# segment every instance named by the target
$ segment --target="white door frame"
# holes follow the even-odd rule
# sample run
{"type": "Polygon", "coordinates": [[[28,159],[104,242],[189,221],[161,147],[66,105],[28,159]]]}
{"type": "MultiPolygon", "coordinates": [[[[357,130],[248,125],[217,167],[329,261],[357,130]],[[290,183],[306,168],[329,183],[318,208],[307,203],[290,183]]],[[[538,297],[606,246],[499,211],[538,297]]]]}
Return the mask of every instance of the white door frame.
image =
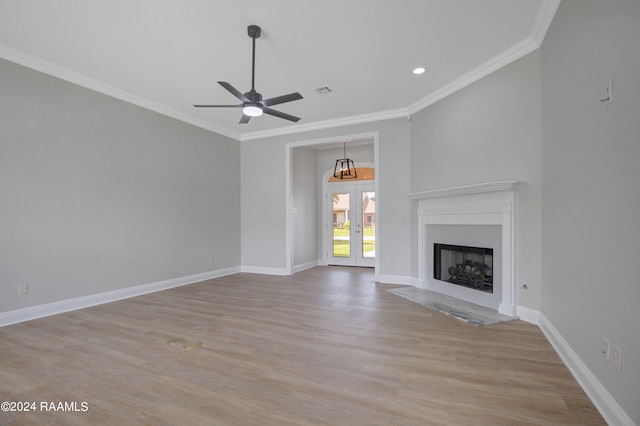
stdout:
{"type": "MultiPolygon", "coordinates": [[[[359,139],[372,139],[374,144],[374,167],[376,171],[376,177],[374,181],[376,196],[376,217],[378,228],[380,228],[384,217],[380,214],[381,206],[378,174],[379,166],[379,133],[378,131],[364,133],[347,135],[340,135],[326,138],[298,141],[285,144],[285,187],[286,195],[285,199],[286,229],[285,241],[286,255],[286,272],[288,276],[293,274],[294,261],[293,257],[294,239],[294,228],[292,194],[293,194],[292,183],[292,150],[297,147],[320,145],[359,139]]],[[[380,258],[378,249],[375,260],[375,280],[379,282],[380,268],[380,258]]],[[[376,241],[377,247],[381,247],[381,237],[379,232],[377,232],[376,241]]]]}

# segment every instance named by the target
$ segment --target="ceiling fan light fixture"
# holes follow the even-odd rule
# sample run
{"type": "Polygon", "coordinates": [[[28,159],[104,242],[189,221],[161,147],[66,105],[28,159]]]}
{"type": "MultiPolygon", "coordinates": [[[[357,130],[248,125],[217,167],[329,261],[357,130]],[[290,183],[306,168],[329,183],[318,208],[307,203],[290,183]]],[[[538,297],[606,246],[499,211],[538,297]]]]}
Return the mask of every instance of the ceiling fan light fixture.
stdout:
{"type": "Polygon", "coordinates": [[[263,112],[262,108],[259,107],[254,105],[247,105],[243,107],[243,114],[244,114],[251,117],[257,117],[262,116],[263,112]]]}

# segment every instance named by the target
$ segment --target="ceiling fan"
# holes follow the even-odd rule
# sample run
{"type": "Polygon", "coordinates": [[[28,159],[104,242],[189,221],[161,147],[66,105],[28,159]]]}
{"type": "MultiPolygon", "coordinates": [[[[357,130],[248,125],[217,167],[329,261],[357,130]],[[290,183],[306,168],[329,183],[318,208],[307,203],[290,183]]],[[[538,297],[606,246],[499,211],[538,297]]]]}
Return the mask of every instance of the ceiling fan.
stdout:
{"type": "Polygon", "coordinates": [[[252,117],[258,117],[264,113],[270,115],[295,122],[299,121],[300,118],[270,108],[271,106],[301,99],[304,98],[297,92],[267,99],[263,99],[261,94],[255,91],[255,40],[261,36],[261,28],[256,25],[248,25],[248,34],[252,39],[253,48],[252,57],[252,86],[250,91],[243,94],[227,82],[221,81],[217,82],[242,102],[241,104],[231,105],[194,105],[194,107],[201,108],[242,108],[243,114],[238,124],[245,124],[249,122],[252,117]]]}

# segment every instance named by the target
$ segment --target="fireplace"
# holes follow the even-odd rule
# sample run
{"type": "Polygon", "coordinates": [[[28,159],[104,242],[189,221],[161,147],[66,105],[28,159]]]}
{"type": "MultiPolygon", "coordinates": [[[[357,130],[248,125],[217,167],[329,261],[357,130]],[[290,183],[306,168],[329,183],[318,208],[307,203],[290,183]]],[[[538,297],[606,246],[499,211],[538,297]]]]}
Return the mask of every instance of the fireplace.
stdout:
{"type": "Polygon", "coordinates": [[[517,200],[516,193],[524,184],[516,181],[499,181],[406,194],[411,199],[418,201],[418,236],[418,265],[417,287],[435,291],[496,310],[505,315],[516,317],[516,236],[514,223],[517,200]]]}
{"type": "MultiPolygon", "coordinates": [[[[501,303],[503,276],[502,272],[503,258],[502,243],[503,231],[501,226],[494,224],[442,223],[426,223],[423,227],[422,232],[425,249],[423,253],[424,288],[436,291],[477,304],[497,310],[501,303]]],[[[465,221],[472,220],[465,215],[465,221]]]]}
{"type": "Polygon", "coordinates": [[[448,244],[434,243],[434,279],[469,288],[490,293],[493,293],[493,249],[489,248],[464,246],[448,244]]]}

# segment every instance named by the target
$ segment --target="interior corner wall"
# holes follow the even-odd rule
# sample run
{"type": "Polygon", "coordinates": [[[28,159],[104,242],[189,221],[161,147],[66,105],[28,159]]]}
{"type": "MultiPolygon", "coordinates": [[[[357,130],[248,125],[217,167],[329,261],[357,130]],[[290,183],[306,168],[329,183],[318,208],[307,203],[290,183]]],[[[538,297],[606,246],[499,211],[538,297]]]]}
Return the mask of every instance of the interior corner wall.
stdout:
{"type": "Polygon", "coordinates": [[[241,264],[244,271],[272,272],[278,274],[285,274],[287,266],[286,251],[286,151],[285,144],[276,138],[241,141],[241,166],[242,170],[241,187],[241,264]]]}
{"type": "Polygon", "coordinates": [[[305,267],[305,265],[316,265],[320,257],[318,250],[318,223],[320,219],[318,215],[318,190],[319,182],[317,178],[316,164],[317,154],[315,149],[310,147],[298,147],[292,150],[292,197],[294,241],[293,248],[294,253],[293,266],[294,270],[305,267]]]}
{"type": "Polygon", "coordinates": [[[634,423],[640,425],[640,329],[638,325],[640,290],[637,267],[640,256],[640,99],[640,1],[620,0],[605,2],[597,0],[562,0],[541,49],[542,88],[543,264],[542,311],[578,357],[634,423]],[[603,337],[622,349],[622,374],[614,370],[611,360],[602,356],[603,337]],[[606,86],[613,80],[613,102],[608,106],[600,100],[606,98],[606,86]]]}
{"type": "Polygon", "coordinates": [[[409,190],[409,169],[398,165],[409,165],[409,129],[407,119],[391,119],[377,122],[359,124],[260,139],[243,141],[241,150],[242,164],[241,214],[242,222],[242,265],[245,270],[262,270],[276,273],[286,271],[286,177],[285,168],[287,144],[332,138],[339,140],[343,136],[379,132],[379,168],[376,172],[379,186],[377,210],[380,227],[378,234],[380,245],[381,273],[396,276],[409,277],[410,241],[408,225],[410,203],[404,196],[409,190]]]}
{"type": "Polygon", "coordinates": [[[100,293],[206,273],[210,271],[238,267],[240,262],[240,221],[237,213],[240,207],[240,148],[238,142],[4,60],[0,60],[0,271],[0,313],[100,293]],[[18,296],[17,285],[28,283],[29,294],[18,296]]]}
{"type": "MultiPolygon", "coordinates": [[[[516,219],[517,245],[517,273],[518,285],[517,304],[535,311],[540,310],[541,278],[541,140],[540,59],[539,52],[535,51],[468,86],[415,114],[411,120],[411,191],[415,192],[502,180],[516,180],[526,182],[526,186],[518,192],[518,207],[516,219]],[[522,284],[527,284],[528,289],[523,289],[522,284]]],[[[418,230],[414,224],[413,234],[417,235],[418,230]]],[[[412,273],[418,273],[415,265],[412,273]]],[[[414,243],[414,254],[418,244],[414,243]]]]}

